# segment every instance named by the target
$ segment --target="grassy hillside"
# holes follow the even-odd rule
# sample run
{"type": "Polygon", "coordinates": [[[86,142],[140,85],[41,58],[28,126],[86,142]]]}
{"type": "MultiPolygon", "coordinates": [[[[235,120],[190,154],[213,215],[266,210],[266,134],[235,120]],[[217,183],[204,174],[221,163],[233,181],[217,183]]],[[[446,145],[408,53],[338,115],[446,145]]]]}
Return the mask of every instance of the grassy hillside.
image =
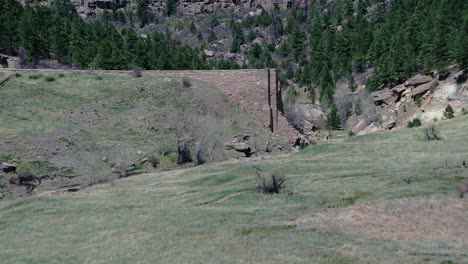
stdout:
{"type": "Polygon", "coordinates": [[[147,164],[139,165],[138,161],[155,155],[160,161],[159,170],[176,168],[176,133],[180,133],[197,141],[204,140],[209,148],[215,149],[212,160],[221,160],[230,157],[232,153],[225,153],[223,144],[239,133],[250,133],[254,139],[252,144],[260,150],[266,146],[266,142],[279,143],[280,139],[273,139],[271,134],[247,113],[238,109],[230,104],[226,96],[217,89],[204,83],[189,80],[190,87],[184,87],[182,80],[178,78],[148,77],[134,78],[127,76],[118,76],[83,74],[40,74],[34,73],[12,78],[0,88],[0,161],[7,161],[18,165],[19,172],[29,172],[39,176],[56,173],[77,176],[70,181],[53,183],[58,186],[74,183],[97,183],[114,176],[110,169],[121,164],[130,164],[134,161],[140,171],[152,171],[152,167],[147,164]]]}
{"type": "Polygon", "coordinates": [[[335,144],[314,146],[300,152],[251,163],[229,162],[178,171],[142,175],[100,186],[96,186],[74,194],[46,197],[37,197],[0,202],[0,258],[3,263],[270,263],[468,263],[468,201],[456,197],[455,186],[468,179],[468,169],[461,169],[462,160],[468,160],[468,136],[466,132],[468,117],[462,117],[449,121],[441,121],[436,124],[444,140],[432,142],[424,140],[422,129],[408,129],[396,132],[354,137],[335,144]],[[256,191],[255,165],[269,172],[277,168],[286,171],[289,178],[288,187],[294,194],[262,195],[256,191]]]}

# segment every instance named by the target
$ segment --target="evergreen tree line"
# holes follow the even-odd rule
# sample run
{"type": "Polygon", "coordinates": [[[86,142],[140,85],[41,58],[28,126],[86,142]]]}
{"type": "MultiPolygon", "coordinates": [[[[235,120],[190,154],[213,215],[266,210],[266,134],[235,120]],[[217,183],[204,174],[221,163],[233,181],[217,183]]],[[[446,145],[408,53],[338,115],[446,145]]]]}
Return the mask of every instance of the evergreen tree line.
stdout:
{"type": "Polygon", "coordinates": [[[335,1],[332,5],[325,6],[317,2],[311,6],[307,14],[302,10],[291,10],[287,16],[286,25],[282,25],[280,14],[272,12],[273,27],[276,35],[288,35],[287,41],[275,52],[284,58],[281,68],[285,79],[293,79],[305,86],[320,88],[320,99],[330,101],[334,93],[336,81],[341,78],[350,78],[352,74],[362,72],[372,67],[375,69],[374,74],[368,81],[366,86],[371,92],[386,86],[400,83],[416,72],[428,73],[434,70],[441,72],[447,71],[447,67],[457,63],[462,69],[468,66],[468,2],[463,0],[395,0],[391,1],[375,0],[359,0],[357,1],[335,1]]]}
{"type": "Polygon", "coordinates": [[[0,52],[12,55],[20,55],[26,64],[32,66],[42,59],[56,59],[61,63],[81,68],[90,68],[116,70],[130,69],[134,67],[140,67],[145,69],[164,70],[203,69],[216,68],[217,64],[210,65],[199,56],[198,51],[183,45],[160,32],[155,32],[144,38],[138,35],[131,27],[125,28],[120,31],[107,19],[99,19],[93,22],[85,22],[77,13],[73,5],[67,0],[56,1],[52,8],[39,5],[32,6],[28,5],[23,7],[17,0],[1,0],[0,5],[0,52]]]}

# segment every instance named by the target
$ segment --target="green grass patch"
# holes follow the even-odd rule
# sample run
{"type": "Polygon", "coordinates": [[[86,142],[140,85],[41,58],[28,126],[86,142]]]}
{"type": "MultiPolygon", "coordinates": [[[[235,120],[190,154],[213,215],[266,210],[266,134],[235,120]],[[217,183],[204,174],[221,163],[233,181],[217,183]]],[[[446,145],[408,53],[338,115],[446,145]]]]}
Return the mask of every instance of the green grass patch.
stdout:
{"type": "Polygon", "coordinates": [[[243,236],[247,235],[258,234],[266,234],[276,232],[289,232],[293,231],[296,227],[293,225],[283,225],[281,226],[261,226],[255,227],[243,228],[237,231],[238,234],[243,236]]]}

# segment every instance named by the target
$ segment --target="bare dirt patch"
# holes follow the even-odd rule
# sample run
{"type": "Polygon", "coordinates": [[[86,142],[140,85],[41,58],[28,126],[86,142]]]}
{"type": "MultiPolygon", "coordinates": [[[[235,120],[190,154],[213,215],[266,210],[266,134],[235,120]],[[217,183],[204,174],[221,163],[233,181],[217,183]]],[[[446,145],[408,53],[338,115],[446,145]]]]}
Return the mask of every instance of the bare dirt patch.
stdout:
{"type": "Polygon", "coordinates": [[[305,216],[294,221],[298,228],[303,229],[316,229],[325,231],[350,235],[357,235],[366,237],[370,239],[383,240],[410,241],[442,241],[454,243],[461,245],[468,245],[468,201],[461,199],[438,199],[418,200],[402,199],[404,200],[382,201],[351,206],[346,208],[332,209],[326,211],[312,216],[305,216]]]}

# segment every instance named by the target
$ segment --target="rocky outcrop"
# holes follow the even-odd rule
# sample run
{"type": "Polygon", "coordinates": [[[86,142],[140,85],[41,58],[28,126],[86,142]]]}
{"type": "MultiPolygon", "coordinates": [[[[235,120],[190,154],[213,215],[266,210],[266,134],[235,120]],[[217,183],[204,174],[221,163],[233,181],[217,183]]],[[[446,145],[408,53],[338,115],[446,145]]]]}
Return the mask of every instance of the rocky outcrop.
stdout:
{"type": "Polygon", "coordinates": [[[413,86],[413,87],[430,82],[432,79],[432,77],[431,76],[423,75],[417,74],[419,75],[416,75],[410,79],[405,83],[405,86],[413,86]]]}
{"type": "Polygon", "coordinates": [[[358,122],[358,123],[353,126],[351,130],[353,134],[356,134],[362,131],[368,127],[369,126],[369,122],[367,120],[363,119],[358,122]]]}
{"type": "Polygon", "coordinates": [[[367,127],[358,133],[356,134],[359,135],[363,135],[371,133],[383,131],[383,129],[378,127],[375,123],[370,124],[368,127],[367,127]]]}
{"type": "Polygon", "coordinates": [[[371,98],[376,105],[384,105],[382,104],[388,105],[395,102],[397,98],[397,96],[390,90],[381,90],[383,91],[379,91],[373,92],[371,94],[371,98]]]}
{"type": "Polygon", "coordinates": [[[426,93],[427,92],[433,87],[437,85],[438,81],[434,79],[429,82],[426,83],[418,86],[411,91],[411,96],[413,97],[420,96],[426,93]]]}

